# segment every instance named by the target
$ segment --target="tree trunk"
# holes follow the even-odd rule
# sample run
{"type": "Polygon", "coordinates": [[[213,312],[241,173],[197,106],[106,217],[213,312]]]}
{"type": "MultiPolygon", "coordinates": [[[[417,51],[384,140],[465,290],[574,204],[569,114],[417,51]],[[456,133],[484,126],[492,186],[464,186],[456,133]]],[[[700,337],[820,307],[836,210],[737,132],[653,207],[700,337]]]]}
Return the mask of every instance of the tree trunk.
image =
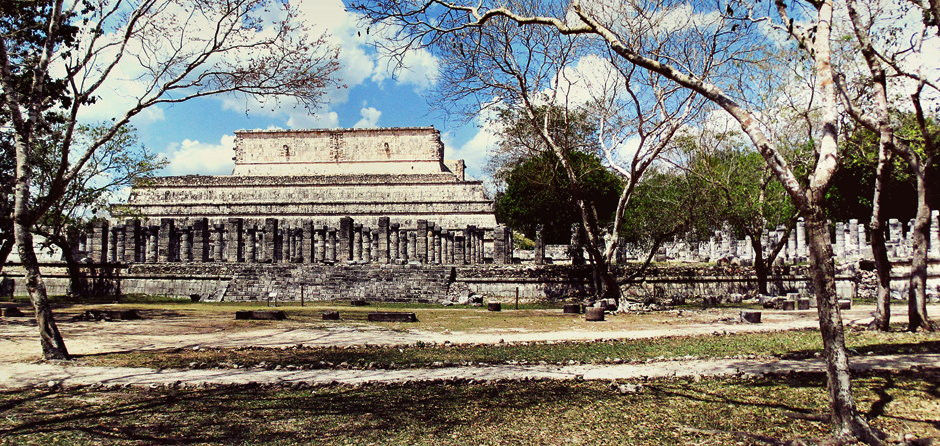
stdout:
{"type": "Polygon", "coordinates": [[[757,280],[758,290],[761,295],[768,295],[768,268],[763,255],[763,248],[760,235],[748,234],[754,254],[754,269],[757,280]]]}
{"type": "Polygon", "coordinates": [[[30,189],[29,172],[27,166],[27,148],[25,143],[20,137],[15,137],[14,143],[16,151],[17,164],[16,169],[16,181],[14,191],[14,235],[20,257],[21,262],[26,274],[26,285],[35,313],[44,359],[70,359],[67,349],[55,322],[49,303],[45,285],[42,279],[36,255],[34,250],[32,234],[29,227],[31,223],[28,213],[28,208],[30,189]]]}
{"type": "Polygon", "coordinates": [[[912,240],[912,249],[911,266],[908,299],[908,311],[909,315],[908,330],[913,331],[920,329],[932,331],[934,327],[928,317],[926,306],[926,289],[930,211],[927,200],[926,168],[914,173],[918,179],[916,184],[917,194],[917,210],[911,236],[912,240]]]}
{"type": "Polygon", "coordinates": [[[835,291],[835,272],[832,247],[828,225],[823,209],[816,204],[805,214],[811,269],[813,273],[812,281],[817,299],[819,323],[824,346],[824,357],[827,369],[827,386],[830,396],[831,421],[835,434],[840,437],[852,437],[870,444],[881,444],[865,419],[858,413],[853,396],[847,352],[845,345],[843,325],[835,291]]]}
{"type": "Polygon", "coordinates": [[[881,210],[883,198],[883,189],[888,180],[891,169],[891,149],[893,145],[893,136],[890,128],[883,128],[880,135],[879,156],[875,180],[874,193],[872,202],[873,208],[870,222],[871,236],[871,243],[878,282],[876,309],[873,320],[869,328],[882,331],[888,331],[890,323],[890,286],[891,264],[887,254],[884,219],[881,210]]]}
{"type": "Polygon", "coordinates": [[[85,276],[81,270],[81,266],[74,256],[67,242],[57,240],[55,244],[62,250],[63,257],[66,262],[70,282],[69,285],[69,296],[81,298],[88,297],[88,282],[85,276]]]}

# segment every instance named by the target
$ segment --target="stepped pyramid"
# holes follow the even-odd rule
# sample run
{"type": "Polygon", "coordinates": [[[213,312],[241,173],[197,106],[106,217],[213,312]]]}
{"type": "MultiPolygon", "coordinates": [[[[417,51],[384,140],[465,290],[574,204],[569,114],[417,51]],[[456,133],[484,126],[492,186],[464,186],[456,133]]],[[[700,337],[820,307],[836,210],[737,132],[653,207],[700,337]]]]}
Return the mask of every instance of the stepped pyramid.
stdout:
{"type": "Polygon", "coordinates": [[[192,175],[154,178],[133,186],[126,208],[145,219],[176,218],[208,218],[214,220],[239,217],[249,219],[280,218],[336,226],[342,217],[348,216],[366,225],[377,225],[379,217],[387,216],[405,228],[415,228],[419,219],[432,221],[445,228],[464,228],[470,225],[487,228],[496,226],[492,200],[486,198],[481,181],[466,181],[463,160],[445,161],[440,132],[431,126],[369,129],[261,130],[236,131],[235,164],[232,175],[218,176],[192,175]]]}

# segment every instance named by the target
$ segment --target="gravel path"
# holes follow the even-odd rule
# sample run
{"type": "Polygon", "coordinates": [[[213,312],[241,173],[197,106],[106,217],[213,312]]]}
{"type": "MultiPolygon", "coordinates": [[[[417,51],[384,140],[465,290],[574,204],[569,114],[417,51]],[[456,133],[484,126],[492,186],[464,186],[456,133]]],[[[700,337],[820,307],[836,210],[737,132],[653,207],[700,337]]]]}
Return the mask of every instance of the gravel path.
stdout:
{"type": "MultiPolygon", "coordinates": [[[[796,360],[686,360],[624,365],[500,365],[391,370],[298,370],[228,369],[182,370],[167,369],[91,367],[71,366],[63,363],[13,364],[0,364],[0,388],[17,389],[41,386],[54,387],[71,387],[91,385],[124,386],[161,386],[185,384],[186,386],[255,384],[292,384],[301,383],[313,385],[331,384],[394,383],[460,379],[481,381],[530,379],[589,380],[635,379],[679,376],[684,377],[730,375],[758,375],[770,373],[805,372],[822,372],[824,365],[820,359],[796,360]]],[[[940,368],[940,354],[915,354],[856,357],[851,359],[852,370],[907,370],[921,368],[940,368]]]]}

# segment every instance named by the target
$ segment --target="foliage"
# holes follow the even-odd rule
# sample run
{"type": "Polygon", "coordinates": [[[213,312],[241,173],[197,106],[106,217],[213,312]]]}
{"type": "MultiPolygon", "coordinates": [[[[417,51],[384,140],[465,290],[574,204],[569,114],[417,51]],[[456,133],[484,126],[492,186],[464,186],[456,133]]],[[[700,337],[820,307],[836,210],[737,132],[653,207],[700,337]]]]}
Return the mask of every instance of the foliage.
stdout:
{"type": "Polygon", "coordinates": [[[629,204],[626,209],[620,230],[624,241],[647,247],[674,237],[681,237],[689,239],[698,239],[707,236],[710,228],[707,224],[708,201],[704,200],[687,173],[677,169],[662,168],[649,170],[637,185],[629,204]]]}
{"type": "MultiPolygon", "coordinates": [[[[521,232],[530,239],[534,239],[537,225],[542,224],[546,243],[567,243],[570,239],[570,228],[573,223],[582,223],[582,218],[568,176],[556,154],[547,146],[530,117],[522,109],[510,107],[499,109],[495,123],[499,130],[500,141],[496,152],[489,161],[488,168],[497,182],[496,216],[498,220],[521,232]]],[[[582,198],[596,209],[601,225],[609,225],[613,220],[618,198],[623,186],[621,180],[607,169],[596,154],[598,150],[596,129],[590,121],[586,110],[565,108],[554,106],[536,107],[535,120],[548,123],[547,128],[553,140],[568,154],[582,198]]]]}
{"type": "MultiPolygon", "coordinates": [[[[553,152],[544,152],[539,155],[528,159],[514,167],[506,176],[506,189],[496,197],[496,215],[499,220],[533,239],[538,224],[544,224],[543,235],[547,243],[566,243],[570,240],[572,223],[581,223],[581,216],[574,196],[570,193],[568,177],[553,152]]],[[[619,179],[605,168],[596,155],[580,152],[571,152],[570,157],[572,165],[578,174],[578,181],[581,187],[581,198],[596,206],[600,223],[607,226],[611,223],[622,185],[619,179]]]]}
{"type": "MultiPolygon", "coordinates": [[[[842,143],[843,148],[842,152],[843,164],[834,177],[833,184],[827,192],[827,212],[834,221],[845,221],[854,217],[866,222],[872,211],[872,200],[878,156],[879,138],[877,134],[861,126],[855,126],[848,131],[842,143]]],[[[916,215],[916,180],[909,170],[908,164],[899,155],[892,158],[891,170],[883,194],[889,198],[882,203],[882,213],[884,220],[896,218],[905,223],[916,215]]],[[[923,139],[912,116],[903,115],[894,117],[902,121],[900,136],[911,142],[914,149],[923,153],[924,148],[923,139]]],[[[928,188],[928,204],[931,209],[940,209],[940,188],[928,188]]],[[[940,178],[940,161],[935,161],[928,169],[928,175],[934,178],[940,178]]],[[[940,144],[939,138],[936,144],[940,144]]]]}

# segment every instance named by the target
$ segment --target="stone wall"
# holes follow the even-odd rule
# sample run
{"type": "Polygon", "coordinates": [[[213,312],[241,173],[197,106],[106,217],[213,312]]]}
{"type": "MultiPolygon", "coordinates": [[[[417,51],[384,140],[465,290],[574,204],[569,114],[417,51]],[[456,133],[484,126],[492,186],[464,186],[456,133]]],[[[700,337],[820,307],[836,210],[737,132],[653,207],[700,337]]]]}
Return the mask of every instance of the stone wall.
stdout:
{"type": "Polygon", "coordinates": [[[236,131],[234,175],[309,175],[332,174],[381,174],[404,173],[422,174],[437,173],[449,170],[443,163],[443,147],[439,132],[432,127],[410,127],[404,128],[346,129],[236,131]]]}
{"type": "MultiPolygon", "coordinates": [[[[318,300],[362,299],[380,301],[435,302],[447,299],[449,290],[466,289],[489,298],[509,302],[518,294],[521,301],[553,301],[578,299],[591,295],[591,269],[587,266],[557,265],[473,265],[379,264],[232,263],[210,262],[186,264],[168,262],[160,263],[94,265],[84,268],[100,290],[110,290],[126,294],[146,294],[185,297],[196,294],[208,301],[244,301],[267,300],[274,291],[279,301],[318,300]]],[[[705,298],[726,299],[756,294],[756,279],[748,268],[709,266],[669,266],[651,268],[643,278],[629,279],[630,270],[618,270],[625,296],[641,300],[678,301],[705,298]]],[[[854,268],[844,268],[837,274],[837,294],[844,298],[860,297],[873,298],[875,285],[870,272],[854,268]]],[[[781,295],[790,292],[813,292],[805,267],[775,269],[770,276],[769,287],[772,294],[781,295]]],[[[62,264],[47,264],[42,267],[50,294],[66,294],[68,287],[68,277],[62,264]]],[[[15,280],[18,294],[24,293],[22,270],[13,264],[3,272],[15,280]]],[[[932,294],[940,285],[940,262],[932,264],[929,278],[932,294]]],[[[894,283],[903,288],[906,271],[898,266],[894,283]]]]}
{"type": "Polygon", "coordinates": [[[375,226],[367,226],[349,217],[343,217],[337,226],[319,225],[310,220],[267,218],[263,220],[235,218],[222,220],[165,218],[157,220],[132,219],[112,224],[106,221],[98,221],[74,249],[77,257],[87,256],[91,262],[100,264],[115,263],[178,263],[187,265],[216,262],[223,263],[291,263],[331,265],[338,264],[408,264],[455,265],[512,262],[512,232],[505,227],[481,228],[470,225],[463,228],[450,228],[425,220],[418,220],[415,229],[408,229],[386,217],[379,217],[375,226]]]}

